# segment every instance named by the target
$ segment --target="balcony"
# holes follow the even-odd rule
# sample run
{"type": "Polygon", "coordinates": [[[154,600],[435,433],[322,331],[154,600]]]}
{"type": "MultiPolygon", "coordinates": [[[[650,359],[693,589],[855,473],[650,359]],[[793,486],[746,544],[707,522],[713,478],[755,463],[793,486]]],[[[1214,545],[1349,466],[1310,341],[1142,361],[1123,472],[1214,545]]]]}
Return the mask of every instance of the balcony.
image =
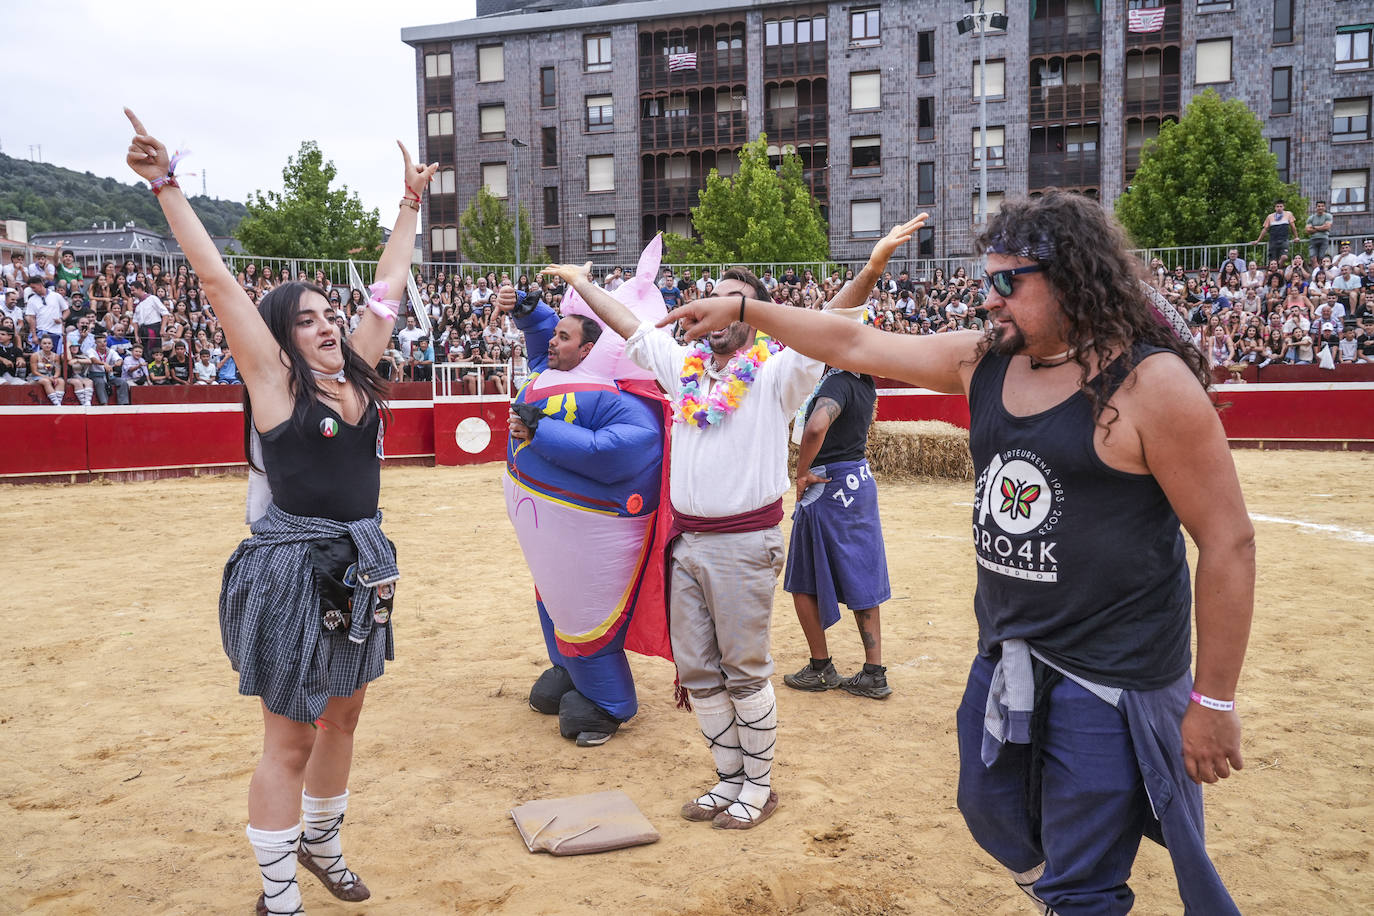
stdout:
{"type": "Polygon", "coordinates": [[[747,66],[744,48],[697,51],[697,68],[670,72],[667,68],[667,56],[663,54],[639,55],[639,86],[641,90],[684,87],[704,84],[743,83],[747,78],[747,66]]]}
{"type": "Polygon", "coordinates": [[[1028,187],[1032,189],[1047,187],[1095,187],[1100,185],[1100,160],[1098,150],[1082,152],[1066,152],[1032,153],[1029,158],[1028,187]]]}
{"type": "Polygon", "coordinates": [[[1177,2],[1164,6],[1165,14],[1164,25],[1160,31],[1151,33],[1133,33],[1128,31],[1127,19],[1123,18],[1117,27],[1125,31],[1125,48],[1130,49],[1148,45],[1167,44],[1177,44],[1181,39],[1181,6],[1177,2]]]}
{"type": "Polygon", "coordinates": [[[1124,173],[1125,179],[1128,183],[1139,168],[1142,154],[1141,148],[1131,148],[1127,147],[1124,153],[1124,173]]]}
{"type": "Polygon", "coordinates": [[[788,77],[821,76],[827,74],[826,42],[811,42],[807,43],[768,46],[764,48],[763,77],[766,80],[788,77]]]}
{"type": "Polygon", "coordinates": [[[700,113],[644,118],[640,119],[641,149],[645,151],[661,150],[665,151],[699,147],[706,148],[721,146],[738,147],[747,140],[747,113],[742,111],[700,113]]]}
{"type": "Polygon", "coordinates": [[[827,130],[828,105],[823,103],[792,107],[769,109],[765,111],[765,132],[771,142],[785,142],[826,136],[827,130]]]}
{"type": "Polygon", "coordinates": [[[819,167],[821,168],[803,169],[803,179],[818,202],[824,206],[828,199],[828,167],[819,167]]]}
{"type": "Polygon", "coordinates": [[[1156,113],[1177,113],[1180,103],[1180,78],[1177,73],[1161,76],[1127,78],[1125,82],[1124,103],[1124,114],[1129,115],[1156,113]]]}
{"type": "Polygon", "coordinates": [[[651,178],[641,180],[641,199],[640,208],[642,212],[686,213],[689,209],[699,203],[698,192],[705,187],[705,176],[696,175],[682,178],[651,178]]]}
{"type": "Polygon", "coordinates": [[[1031,19],[1030,24],[1029,51],[1031,55],[1054,54],[1102,48],[1102,17],[1094,13],[1031,19]]]}
{"type": "Polygon", "coordinates": [[[1068,85],[1031,87],[1029,91],[1029,120],[1097,119],[1101,116],[1101,88],[1099,83],[1082,83],[1068,85]]]}

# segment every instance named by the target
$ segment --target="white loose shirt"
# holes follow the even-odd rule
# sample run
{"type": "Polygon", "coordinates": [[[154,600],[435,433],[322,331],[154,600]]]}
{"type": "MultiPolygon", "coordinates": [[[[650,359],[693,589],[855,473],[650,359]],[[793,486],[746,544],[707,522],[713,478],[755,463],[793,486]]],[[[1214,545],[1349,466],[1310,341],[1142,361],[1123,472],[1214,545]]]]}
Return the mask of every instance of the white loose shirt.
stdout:
{"type": "Polygon", "coordinates": [[[63,313],[68,307],[66,299],[55,291],[48,291],[41,296],[30,289],[26,291],[25,306],[25,314],[34,318],[36,332],[41,333],[62,333],[63,313]]]}
{"type": "MultiPolygon", "coordinates": [[[[671,442],[670,492],[673,508],[681,514],[717,518],[754,511],[779,499],[789,489],[788,464],[788,424],[814,388],[824,364],[789,348],[776,353],[765,362],[737,410],[705,429],[686,423],[673,423],[671,442]]],[[[691,348],[678,345],[671,336],[645,320],[627,342],[626,354],[638,365],[653,373],[674,403],[680,396],[682,368],[691,348]]],[[[703,397],[716,384],[708,375],[703,378],[703,397]]]]}
{"type": "Polygon", "coordinates": [[[158,297],[150,294],[137,303],[134,309],[134,317],[135,323],[141,326],[145,325],[160,324],[163,317],[169,314],[169,311],[158,297]]]}

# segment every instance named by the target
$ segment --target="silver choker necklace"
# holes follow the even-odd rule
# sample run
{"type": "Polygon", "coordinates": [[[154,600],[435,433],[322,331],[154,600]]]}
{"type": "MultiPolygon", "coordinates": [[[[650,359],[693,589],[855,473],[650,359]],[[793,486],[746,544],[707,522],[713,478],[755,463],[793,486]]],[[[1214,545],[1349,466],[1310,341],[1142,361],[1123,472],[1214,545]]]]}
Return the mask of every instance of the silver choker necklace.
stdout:
{"type": "Polygon", "coordinates": [[[341,369],[336,373],[326,373],[311,369],[312,373],[317,380],[332,380],[338,382],[346,382],[345,372],[341,369]]]}

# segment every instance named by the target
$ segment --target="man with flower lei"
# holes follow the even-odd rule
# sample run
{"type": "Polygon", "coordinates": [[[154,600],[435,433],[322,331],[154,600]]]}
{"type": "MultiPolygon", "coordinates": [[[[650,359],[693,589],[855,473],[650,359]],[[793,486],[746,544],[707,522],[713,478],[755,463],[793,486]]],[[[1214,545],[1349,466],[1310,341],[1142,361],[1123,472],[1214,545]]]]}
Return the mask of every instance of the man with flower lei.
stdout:
{"type": "MultiPolygon", "coordinates": [[[[670,447],[670,489],[673,527],[668,539],[671,644],[681,687],[690,700],[714,759],[717,783],[682,806],[682,817],[727,829],[749,829],[770,816],[779,802],[770,782],[777,720],[771,676],[770,631],[774,589],[783,564],[782,496],[788,489],[788,423],[821,376],[822,363],[760,338],[746,321],[738,321],[687,347],[651,322],[643,321],[588,280],[585,267],[563,265],[547,268],[575,289],[611,330],[627,339],[626,355],[653,374],[672,401],[675,421],[670,447]]],[[[716,297],[767,299],[768,291],[748,269],[726,270],[713,288],[716,297]]]]}

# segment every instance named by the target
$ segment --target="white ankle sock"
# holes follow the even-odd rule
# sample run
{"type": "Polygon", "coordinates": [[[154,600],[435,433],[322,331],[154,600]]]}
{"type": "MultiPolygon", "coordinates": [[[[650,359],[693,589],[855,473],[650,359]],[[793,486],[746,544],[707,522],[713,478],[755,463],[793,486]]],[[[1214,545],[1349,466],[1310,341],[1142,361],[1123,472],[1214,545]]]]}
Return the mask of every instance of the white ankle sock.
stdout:
{"type": "Polygon", "coordinates": [[[755,820],[768,800],[771,790],[771,772],[775,746],[777,721],[775,696],[771,683],[765,683],[762,689],[749,696],[732,698],[736,716],[736,724],[742,755],[745,780],[737,801],[726,810],[728,814],[742,820],[755,820]]]}
{"type": "Polygon", "coordinates": [[[63,395],[55,391],[48,394],[48,398],[54,406],[61,406],[63,399],[63,395]]]}
{"type": "Polygon", "coordinates": [[[341,848],[340,832],[348,802],[349,793],[346,789],[341,795],[328,798],[318,798],[302,793],[302,806],[304,814],[303,848],[313,859],[316,865],[324,869],[332,881],[346,885],[356,882],[357,876],[347,868],[341,848]]]}
{"type": "Polygon", "coordinates": [[[301,832],[299,826],[275,831],[260,830],[249,825],[246,829],[246,834],[253,848],[260,869],[265,900],[269,913],[290,916],[303,916],[304,910],[296,877],[297,863],[297,848],[301,832]]]}
{"type": "Polygon", "coordinates": [[[76,390],[76,393],[78,401],[82,406],[91,406],[92,389],[82,387],[76,390]]]}
{"type": "Polygon", "coordinates": [[[739,797],[744,777],[743,761],[735,720],[735,709],[727,691],[723,691],[706,697],[692,696],[692,704],[702,732],[711,750],[719,781],[703,795],[695,799],[696,804],[708,808],[714,808],[739,797]]]}

